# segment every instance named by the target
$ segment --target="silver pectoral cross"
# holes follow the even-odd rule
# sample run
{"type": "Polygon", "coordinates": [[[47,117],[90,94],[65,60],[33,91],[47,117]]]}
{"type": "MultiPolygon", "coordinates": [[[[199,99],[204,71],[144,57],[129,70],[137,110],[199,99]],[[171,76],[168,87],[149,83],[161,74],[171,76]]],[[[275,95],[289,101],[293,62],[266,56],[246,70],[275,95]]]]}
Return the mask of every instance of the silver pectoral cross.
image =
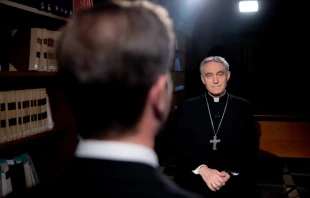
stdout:
{"type": "Polygon", "coordinates": [[[220,143],[222,141],[219,139],[217,139],[217,136],[213,136],[213,140],[210,140],[210,143],[213,143],[213,148],[211,149],[216,150],[217,150],[217,146],[216,148],[217,143],[220,143]]]}

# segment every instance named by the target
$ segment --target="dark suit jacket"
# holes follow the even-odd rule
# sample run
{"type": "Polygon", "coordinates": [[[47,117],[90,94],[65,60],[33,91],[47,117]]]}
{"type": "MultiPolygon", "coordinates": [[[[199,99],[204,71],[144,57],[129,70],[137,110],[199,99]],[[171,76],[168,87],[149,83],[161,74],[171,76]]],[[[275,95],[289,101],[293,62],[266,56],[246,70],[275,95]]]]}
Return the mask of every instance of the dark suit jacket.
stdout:
{"type": "Polygon", "coordinates": [[[60,175],[52,181],[37,186],[25,192],[20,192],[12,193],[9,197],[25,197],[27,194],[30,197],[96,197],[110,198],[129,197],[140,198],[138,197],[151,198],[169,198],[180,197],[194,198],[198,196],[185,191],[180,188],[167,178],[158,170],[148,165],[140,163],[105,160],[91,159],[75,158],[71,165],[60,175]]]}
{"type": "MultiPolygon", "coordinates": [[[[232,196],[239,196],[242,191],[249,191],[249,196],[257,189],[255,185],[255,162],[258,151],[258,138],[253,119],[252,108],[249,102],[233,95],[229,95],[227,108],[219,131],[217,137],[222,140],[217,146],[217,151],[212,150],[213,145],[209,142],[213,137],[214,133],[212,127],[207,105],[205,95],[200,96],[186,101],[182,109],[180,117],[180,124],[178,132],[178,146],[177,150],[178,156],[178,169],[175,180],[182,187],[208,195],[215,194],[209,190],[200,175],[195,175],[192,171],[200,165],[205,164],[209,167],[222,171],[225,169],[241,173],[236,177],[232,177],[221,190],[221,193],[232,196]]],[[[223,110],[226,103],[226,98],[222,108],[223,110]]],[[[215,193],[220,194],[220,191],[215,193]]]]}

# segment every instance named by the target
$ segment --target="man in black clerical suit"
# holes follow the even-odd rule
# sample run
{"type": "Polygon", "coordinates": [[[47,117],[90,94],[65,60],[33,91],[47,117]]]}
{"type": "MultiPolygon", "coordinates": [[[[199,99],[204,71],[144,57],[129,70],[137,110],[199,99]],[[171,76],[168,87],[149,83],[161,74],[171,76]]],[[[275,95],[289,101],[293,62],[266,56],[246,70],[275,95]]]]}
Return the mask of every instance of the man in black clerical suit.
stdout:
{"type": "Polygon", "coordinates": [[[175,179],[179,184],[185,188],[190,189],[208,197],[241,197],[241,195],[247,195],[247,197],[254,197],[258,195],[255,178],[255,161],[258,150],[258,140],[253,117],[251,105],[248,101],[230,94],[226,92],[227,82],[231,75],[229,69],[229,65],[224,58],[217,56],[212,56],[203,60],[200,66],[201,79],[207,90],[203,95],[190,99],[185,102],[180,115],[178,137],[178,170],[175,179]]]}
{"type": "Polygon", "coordinates": [[[194,194],[181,189],[160,172],[156,154],[153,149],[155,136],[157,132],[166,120],[169,112],[172,92],[172,85],[169,70],[174,54],[174,36],[172,23],[165,9],[147,1],[110,1],[99,6],[81,11],[63,28],[57,50],[57,58],[59,69],[59,79],[63,86],[63,92],[73,113],[80,134],[83,138],[76,149],[76,155],[71,164],[58,176],[50,182],[39,185],[25,193],[20,193],[21,196],[38,197],[93,197],[116,198],[121,197],[146,198],[199,197],[194,194]]]}

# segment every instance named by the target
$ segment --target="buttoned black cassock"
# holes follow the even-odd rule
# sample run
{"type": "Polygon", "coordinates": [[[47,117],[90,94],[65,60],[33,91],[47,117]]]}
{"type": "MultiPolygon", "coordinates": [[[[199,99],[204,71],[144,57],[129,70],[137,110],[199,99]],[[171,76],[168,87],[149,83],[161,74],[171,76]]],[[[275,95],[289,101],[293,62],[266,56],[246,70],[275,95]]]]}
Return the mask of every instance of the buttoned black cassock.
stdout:
{"type": "Polygon", "coordinates": [[[256,130],[251,104],[246,100],[227,93],[216,102],[207,92],[203,95],[187,100],[182,107],[179,118],[179,127],[177,133],[177,170],[174,180],[182,187],[199,193],[208,197],[232,197],[244,195],[255,197],[258,193],[255,176],[257,154],[259,149],[258,142],[258,134],[256,130]],[[204,164],[219,171],[227,170],[239,173],[239,176],[231,176],[226,185],[216,192],[212,192],[208,187],[200,175],[196,175],[192,171],[202,164],[204,164]],[[210,108],[210,112],[214,125],[215,132],[216,131],[222,118],[222,122],[217,134],[217,138],[221,141],[216,145],[217,149],[213,151],[213,144],[209,140],[213,140],[214,134],[208,108],[208,104],[210,108]],[[227,106],[225,111],[226,101],[227,106]]]}

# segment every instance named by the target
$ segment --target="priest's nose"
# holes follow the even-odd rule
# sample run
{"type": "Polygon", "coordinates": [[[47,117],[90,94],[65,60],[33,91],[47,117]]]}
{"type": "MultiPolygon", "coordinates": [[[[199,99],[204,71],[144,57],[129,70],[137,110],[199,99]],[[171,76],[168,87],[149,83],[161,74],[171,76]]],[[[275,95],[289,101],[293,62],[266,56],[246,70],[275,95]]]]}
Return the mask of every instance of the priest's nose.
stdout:
{"type": "Polygon", "coordinates": [[[218,82],[218,79],[217,76],[213,77],[213,82],[214,84],[218,84],[219,80],[218,82]]]}

